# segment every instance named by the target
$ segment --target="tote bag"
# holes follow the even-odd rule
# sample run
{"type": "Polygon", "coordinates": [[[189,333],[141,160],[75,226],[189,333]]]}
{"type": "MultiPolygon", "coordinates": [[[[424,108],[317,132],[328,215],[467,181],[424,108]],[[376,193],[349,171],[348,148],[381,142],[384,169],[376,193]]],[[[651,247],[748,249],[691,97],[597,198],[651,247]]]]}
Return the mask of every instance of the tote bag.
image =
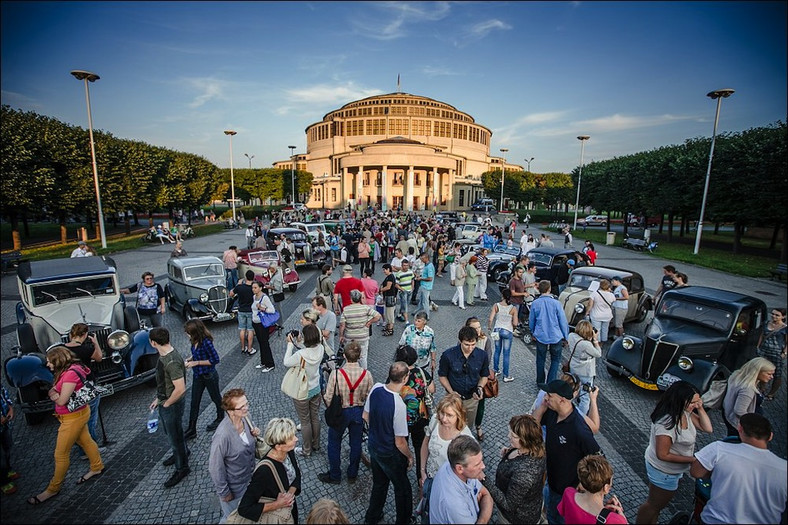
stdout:
{"type": "Polygon", "coordinates": [[[309,390],[307,373],[305,369],[305,360],[301,357],[299,366],[292,367],[286,372],[281,384],[281,390],[290,397],[296,400],[307,400],[309,390]]]}
{"type": "MultiPolygon", "coordinates": [[[[226,523],[240,525],[265,524],[295,524],[292,514],[292,507],[286,507],[267,512],[263,512],[257,521],[251,520],[244,517],[239,514],[237,508],[231,512],[227,519],[226,523]]],[[[282,493],[286,492],[282,483],[274,466],[269,459],[266,458],[259,462],[255,469],[260,468],[263,464],[271,470],[279,488],[282,493]]],[[[269,503],[276,501],[274,498],[262,497],[257,501],[262,504],[269,503]]]]}

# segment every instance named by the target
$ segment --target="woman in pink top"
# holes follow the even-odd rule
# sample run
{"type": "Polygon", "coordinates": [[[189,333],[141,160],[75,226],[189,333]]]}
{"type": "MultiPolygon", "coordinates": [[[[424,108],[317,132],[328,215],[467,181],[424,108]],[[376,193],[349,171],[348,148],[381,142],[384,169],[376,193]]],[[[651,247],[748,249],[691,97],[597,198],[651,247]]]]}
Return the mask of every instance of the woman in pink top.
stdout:
{"type": "Polygon", "coordinates": [[[83,386],[83,380],[90,372],[66,346],[57,346],[47,352],[47,365],[54,374],[53,386],[49,391],[49,397],[55,404],[55,415],[60,422],[54,455],[55,465],[55,472],[45,491],[28,499],[27,502],[32,505],[41,504],[59,493],[70,464],[70,450],[77,442],[86,453],[90,461],[90,469],[76,484],[82,484],[103,473],[104,467],[97,444],[90,435],[87,425],[91,410],[87,404],[70,413],[66,406],[72,394],[83,386]]]}
{"type": "Polygon", "coordinates": [[[376,298],[379,291],[379,284],[372,278],[373,272],[371,268],[366,268],[363,272],[363,276],[361,280],[364,290],[364,303],[374,307],[376,303],[376,298]]]}
{"type": "Polygon", "coordinates": [[[366,268],[371,268],[370,247],[367,241],[366,237],[362,236],[358,244],[357,248],[361,274],[363,275],[366,268]]]}
{"type": "Polygon", "coordinates": [[[620,502],[614,494],[606,503],[605,498],[611,489],[613,472],[611,465],[602,455],[589,455],[578,462],[577,471],[580,482],[578,489],[570,486],[566,488],[557,508],[566,523],[593,525],[597,523],[618,524],[628,524],[627,520],[620,502]]]}

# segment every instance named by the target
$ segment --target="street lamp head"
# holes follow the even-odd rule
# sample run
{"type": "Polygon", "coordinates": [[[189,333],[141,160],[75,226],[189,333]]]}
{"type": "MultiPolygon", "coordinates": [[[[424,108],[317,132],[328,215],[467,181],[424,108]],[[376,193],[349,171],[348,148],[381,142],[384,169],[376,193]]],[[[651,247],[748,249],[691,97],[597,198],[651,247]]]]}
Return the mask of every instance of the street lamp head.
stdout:
{"type": "Polygon", "coordinates": [[[237,132],[233,130],[226,130],[225,129],[224,134],[229,136],[233,136],[237,134],[237,132]]]}
{"type": "Polygon", "coordinates": [[[500,148],[500,150],[502,153],[506,153],[510,150],[507,148],[500,148]]]}
{"type": "Polygon", "coordinates": [[[722,98],[726,98],[733,94],[735,91],[729,88],[724,88],[726,89],[721,89],[710,92],[706,95],[712,99],[722,98]]]}
{"type": "Polygon", "coordinates": [[[96,74],[88,71],[80,70],[73,70],[69,73],[79,80],[83,80],[87,79],[88,81],[93,82],[101,78],[96,74]]]}
{"type": "Polygon", "coordinates": [[[583,141],[587,140],[591,137],[587,135],[581,135],[576,137],[578,138],[576,139],[583,141]]]}

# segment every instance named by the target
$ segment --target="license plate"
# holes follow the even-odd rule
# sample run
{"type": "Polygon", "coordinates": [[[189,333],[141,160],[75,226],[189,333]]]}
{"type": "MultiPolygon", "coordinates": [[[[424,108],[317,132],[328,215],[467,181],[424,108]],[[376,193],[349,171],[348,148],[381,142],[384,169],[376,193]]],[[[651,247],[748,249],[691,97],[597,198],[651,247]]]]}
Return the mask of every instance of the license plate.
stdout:
{"type": "Polygon", "coordinates": [[[296,263],[296,265],[302,265],[306,264],[306,261],[304,260],[297,260],[296,263]]]}
{"type": "Polygon", "coordinates": [[[634,384],[644,389],[651,390],[655,391],[658,390],[658,386],[656,384],[643,381],[633,376],[630,376],[629,380],[634,384]]]}
{"type": "Polygon", "coordinates": [[[219,322],[225,321],[229,320],[233,318],[232,314],[228,313],[223,313],[218,314],[214,317],[214,321],[219,322]]]}
{"type": "Polygon", "coordinates": [[[681,378],[669,373],[665,373],[660,376],[657,380],[657,386],[662,390],[666,390],[674,383],[681,380],[681,378]]]}

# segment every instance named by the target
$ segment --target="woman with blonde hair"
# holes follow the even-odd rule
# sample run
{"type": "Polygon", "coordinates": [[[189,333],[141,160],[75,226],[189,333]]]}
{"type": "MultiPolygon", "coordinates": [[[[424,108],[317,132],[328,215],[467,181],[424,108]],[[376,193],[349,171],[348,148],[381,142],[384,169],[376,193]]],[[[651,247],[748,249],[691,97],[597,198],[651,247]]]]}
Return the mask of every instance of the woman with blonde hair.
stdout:
{"type": "Polygon", "coordinates": [[[760,389],[770,382],[773,377],[776,368],[773,363],[763,357],[756,357],[746,362],[741,368],[731,374],[728,380],[727,390],[723,402],[723,410],[724,420],[729,436],[737,436],[739,419],[743,415],[747,413],[759,413],[763,396],[760,389]]]}
{"type": "Polygon", "coordinates": [[[349,524],[350,522],[346,514],[335,500],[326,498],[320,498],[312,507],[306,519],[306,525],[332,524],[341,525],[349,524]]]}
{"type": "Polygon", "coordinates": [[[29,498],[27,502],[32,505],[38,505],[58,495],[70,464],[70,452],[72,447],[76,442],[85,451],[90,461],[90,469],[76,484],[82,484],[102,474],[105,468],[97,444],[90,435],[87,424],[90,416],[90,408],[87,404],[70,412],[67,406],[73,392],[82,388],[90,370],[81,363],[67,346],[59,345],[50,349],[46,354],[47,366],[54,374],[53,385],[48,394],[55,405],[55,416],[60,422],[54,454],[55,469],[54,474],[45,491],[29,498]]]}
{"type": "MultiPolygon", "coordinates": [[[[568,340],[568,346],[570,353],[569,367],[571,373],[576,375],[581,384],[593,386],[596,373],[596,358],[601,357],[602,353],[598,335],[589,321],[581,320],[577,325],[574,332],[570,333],[568,340]]],[[[588,413],[590,401],[589,396],[582,392],[577,399],[577,407],[584,416],[588,413]]]]}
{"type": "Polygon", "coordinates": [[[544,483],[546,468],[545,447],[540,426],[531,415],[518,415],[510,419],[508,436],[511,447],[503,447],[501,458],[494,477],[486,477],[481,481],[489,491],[501,515],[498,523],[539,523],[543,501],[542,490],[544,483]]]}
{"type": "Polygon", "coordinates": [[[455,437],[462,434],[473,437],[471,432],[466,423],[467,415],[460,396],[456,393],[448,393],[438,403],[428,426],[420,452],[421,459],[420,464],[419,482],[422,489],[422,508],[428,507],[429,496],[433,479],[439,469],[448,459],[448,446],[455,437]]]}
{"type": "Polygon", "coordinates": [[[263,513],[275,511],[290,507],[293,523],[298,523],[298,510],[295,498],[301,491],[301,473],[294,450],[297,440],[295,423],[290,418],[273,418],[268,423],[263,434],[263,439],[270,448],[254,470],[251,480],[238,506],[237,512],[240,516],[258,523],[263,513]],[[269,460],[273,468],[268,467],[266,460],[269,460]]]}

